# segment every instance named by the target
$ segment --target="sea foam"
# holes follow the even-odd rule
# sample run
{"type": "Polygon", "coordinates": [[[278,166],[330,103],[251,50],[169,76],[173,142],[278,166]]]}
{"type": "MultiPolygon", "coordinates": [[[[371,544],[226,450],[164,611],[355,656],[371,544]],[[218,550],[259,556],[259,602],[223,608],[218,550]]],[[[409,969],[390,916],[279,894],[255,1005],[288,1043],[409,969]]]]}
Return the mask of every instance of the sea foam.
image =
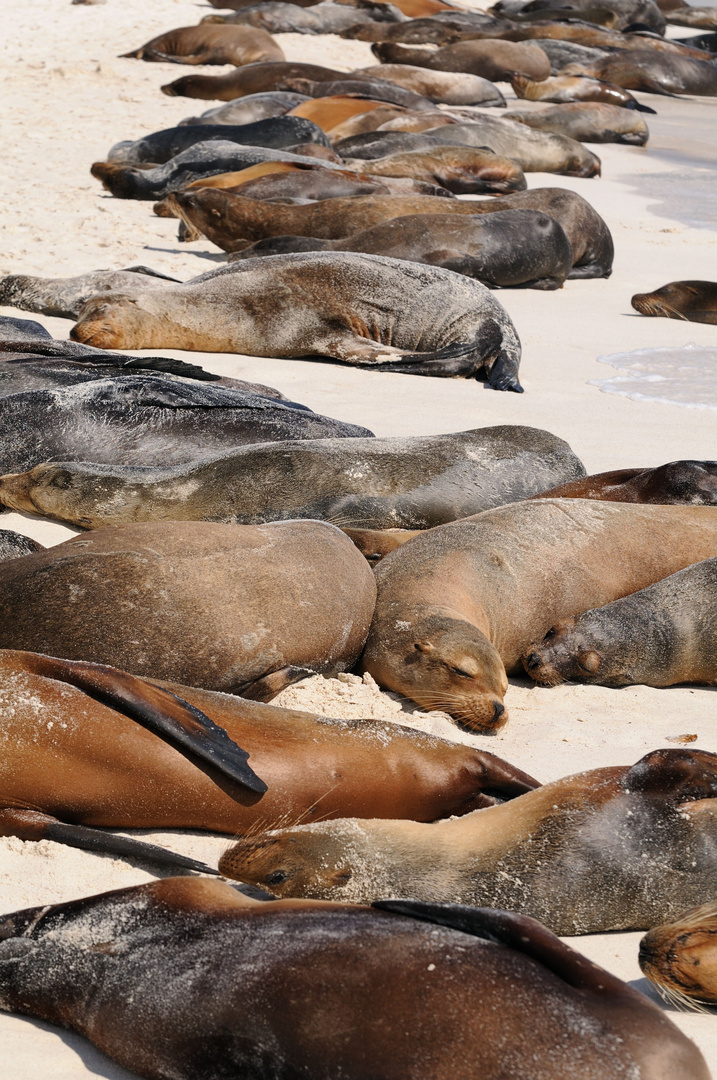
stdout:
{"type": "Polygon", "coordinates": [[[589,380],[590,385],[596,385],[604,392],[643,401],[655,402],[692,408],[717,410],[717,348],[690,344],[680,347],[650,348],[598,357],[598,361],[617,369],[621,374],[605,380],[589,380]]]}

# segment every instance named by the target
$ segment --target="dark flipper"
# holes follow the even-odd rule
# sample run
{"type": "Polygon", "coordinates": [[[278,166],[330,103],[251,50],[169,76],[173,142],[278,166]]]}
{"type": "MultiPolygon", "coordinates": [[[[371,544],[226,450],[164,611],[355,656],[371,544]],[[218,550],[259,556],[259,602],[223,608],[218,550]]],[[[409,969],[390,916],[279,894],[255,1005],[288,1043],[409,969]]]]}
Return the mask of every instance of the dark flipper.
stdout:
{"type": "Polygon", "coordinates": [[[23,840],[37,840],[46,839],[92,852],[115,855],[169,867],[219,876],[218,871],[198,861],[152,844],[92,828],[64,823],[49,815],[31,810],[9,808],[0,811],[0,835],[17,837],[23,840]]]}
{"type": "Polygon", "coordinates": [[[39,654],[25,653],[26,661],[30,670],[42,676],[73,685],[90,697],[134,720],[177,748],[199,757],[236,782],[254,792],[265,793],[267,786],[246,763],[249,755],[232,741],[226,731],[198,709],[169,691],[138,677],[108,666],[76,661],[67,661],[39,654]]]}
{"type": "Polygon", "coordinates": [[[452,345],[432,353],[424,353],[406,354],[399,359],[385,363],[371,364],[371,370],[384,371],[439,377],[471,377],[482,365],[482,360],[476,358],[476,342],[469,342],[452,345]]]}
{"type": "Polygon", "coordinates": [[[239,687],[233,692],[242,697],[255,701],[268,702],[289,686],[305,678],[310,677],[317,673],[313,670],[308,668],[296,666],[287,666],[239,687]]]}
{"type": "Polygon", "coordinates": [[[501,391],[511,391],[522,394],[524,391],[518,380],[518,363],[503,350],[501,350],[489,372],[486,381],[493,389],[501,391]]]}

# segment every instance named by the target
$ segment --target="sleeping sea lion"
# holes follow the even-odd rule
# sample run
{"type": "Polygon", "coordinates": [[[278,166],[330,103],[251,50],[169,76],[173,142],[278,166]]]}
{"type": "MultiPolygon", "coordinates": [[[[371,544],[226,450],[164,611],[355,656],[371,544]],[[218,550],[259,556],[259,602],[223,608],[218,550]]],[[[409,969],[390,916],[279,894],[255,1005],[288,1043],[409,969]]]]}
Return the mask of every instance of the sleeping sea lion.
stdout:
{"type": "Polygon", "coordinates": [[[713,31],[717,28],[717,14],[712,6],[694,6],[690,4],[668,13],[667,22],[671,25],[682,26],[713,31]]]}
{"type": "Polygon", "coordinates": [[[255,63],[285,61],[284,52],[275,40],[263,29],[253,27],[201,25],[172,29],[154,38],[139,48],[121,56],[128,58],[196,65],[231,65],[241,66],[255,63]]]}
{"type": "MultiPolygon", "coordinates": [[[[71,332],[73,339],[101,347],[149,349],[162,342],[164,347],[215,352],[237,352],[249,355],[295,357],[315,355],[381,370],[445,377],[483,378],[495,389],[522,392],[518,379],[521,345],[507,313],[483,285],[442,269],[368,255],[327,252],[289,255],[234,264],[204,274],[186,283],[160,290],[133,289],[88,300],[71,332]]],[[[242,204],[279,211],[314,210],[327,202],[291,208],[241,198],[242,204]]],[[[227,196],[222,191],[198,190],[186,198],[227,196]]],[[[379,197],[402,201],[402,196],[379,197]]]]}
{"type": "Polygon", "coordinates": [[[626,90],[614,84],[580,75],[571,76],[561,75],[550,77],[540,82],[534,82],[518,75],[511,78],[511,84],[518,98],[535,101],[543,101],[559,104],[577,102],[597,102],[654,114],[654,110],[641,104],[626,90]]]}
{"type": "Polygon", "coordinates": [[[373,253],[382,252],[394,258],[437,265],[479,280],[489,287],[527,286],[542,289],[559,289],[571,271],[573,256],[572,248],[562,228],[553,218],[534,210],[514,209],[487,215],[418,215],[394,218],[346,238],[331,241],[300,237],[279,237],[259,242],[234,255],[231,261],[288,251],[328,250],[373,253]]]}
{"type": "Polygon", "coordinates": [[[389,43],[373,45],[372,50],[381,61],[392,64],[401,63],[443,71],[473,74],[493,82],[509,81],[511,75],[518,73],[538,81],[550,76],[550,63],[545,53],[535,45],[493,39],[484,41],[472,40],[444,46],[435,50],[389,43]]]}
{"type": "Polygon", "coordinates": [[[440,137],[435,137],[436,145],[428,148],[391,153],[379,158],[352,159],[348,150],[344,156],[344,168],[363,174],[406,178],[439,185],[455,194],[480,194],[487,193],[502,194],[525,190],[527,185],[523,170],[519,163],[490,149],[480,149],[455,145],[440,145],[440,137]]]}
{"type": "Polygon", "coordinates": [[[556,220],[564,230],[573,250],[573,267],[568,278],[610,277],[615,247],[611,235],[604,221],[587,201],[576,193],[561,188],[539,188],[494,199],[446,200],[423,196],[364,196],[331,199],[308,206],[282,206],[244,198],[239,195],[207,190],[174,192],[167,201],[172,212],[227,252],[241,251],[253,242],[273,237],[304,236],[333,240],[349,236],[392,218],[418,214],[488,214],[509,209],[533,209],[541,211],[556,220]]]}
{"type": "Polygon", "coordinates": [[[337,34],[349,28],[366,23],[372,24],[380,19],[388,22],[407,21],[407,17],[394,4],[381,2],[369,3],[365,0],[361,6],[334,3],[329,0],[304,8],[294,4],[271,0],[271,2],[256,3],[230,16],[205,16],[201,24],[216,22],[233,25],[249,25],[261,28],[269,33],[337,34]]]}
{"type": "Polygon", "coordinates": [[[363,645],[373,609],[375,587],[369,566],[348,538],[335,527],[322,522],[293,521],[253,527],[197,522],[151,523],[116,527],[73,538],[49,549],[0,564],[0,605],[4,616],[0,647],[24,649],[115,666],[138,675],[268,699],[296,678],[296,669],[334,672],[353,667],[363,645]]]}
{"type": "Polygon", "coordinates": [[[711,558],[696,563],[649,586],[611,603],[560,621],[540,640],[525,650],[521,662],[532,679],[544,685],[554,685],[567,680],[610,686],[639,684],[662,687],[684,683],[717,684],[717,558],[711,558]]]}
{"type": "Polygon", "coordinates": [[[505,99],[492,82],[479,76],[463,72],[445,72],[403,63],[382,63],[353,71],[352,76],[371,79],[376,78],[389,81],[425,97],[434,102],[452,105],[480,105],[484,107],[505,107],[505,99]]]}
{"type": "Polygon", "coordinates": [[[27,536],[8,529],[0,529],[0,561],[6,561],[45,549],[43,545],[27,536]]]}
{"type": "Polygon", "coordinates": [[[297,62],[274,62],[252,63],[222,76],[191,75],[185,76],[161,87],[162,92],[169,96],[180,96],[210,100],[232,101],[243,96],[274,90],[288,78],[305,78],[315,81],[335,80],[344,77],[345,72],[317,65],[297,62]]]}
{"type": "Polygon", "coordinates": [[[0,931],[0,1008],[40,1018],[86,1035],[100,1050],[139,1076],[213,1080],[229,1076],[310,1076],[316,1080],[364,1080],[368,1075],[390,1080],[419,1080],[430,1060],[432,1080],[513,1080],[550,1075],[551,1079],[654,1080],[709,1080],[709,1072],[700,1051],[651,1001],[575,952],[534,921],[512,913],[436,904],[381,903],[383,910],[313,902],[257,900],[214,879],[176,878],[4,916],[0,931]]]}
{"type": "Polygon", "coordinates": [[[648,142],[649,130],[644,120],[637,112],[607,104],[587,102],[559,104],[552,108],[547,107],[539,111],[512,109],[505,115],[507,119],[525,124],[533,129],[550,131],[582,142],[601,143],[611,142],[642,146],[648,142]]]}
{"type": "Polygon", "coordinates": [[[512,19],[535,15],[539,18],[562,18],[563,9],[568,7],[580,17],[581,9],[587,13],[584,17],[589,19],[590,13],[599,6],[615,13],[617,17],[617,26],[621,31],[633,23],[642,23],[654,30],[658,34],[665,35],[665,18],[653,0],[599,0],[599,4],[592,0],[570,0],[569,5],[560,0],[531,0],[517,4],[509,0],[499,0],[490,10],[497,15],[506,15],[512,19]]]}
{"type": "MultiPolygon", "coordinates": [[[[208,830],[235,835],[269,823],[333,818],[338,816],[377,817],[405,816],[425,821],[465,813],[532,790],[538,783],[500,758],[390,722],[370,720],[337,720],[172,683],[152,683],[107,666],[58,659],[27,652],[1,651],[4,754],[0,766],[0,835],[32,840],[45,839],[120,855],[143,857],[144,843],[97,830],[137,828],[208,830]]],[[[172,852],[161,856],[147,850],[145,856],[172,866],[172,852]]]]}
{"type": "MultiPolygon", "coordinates": [[[[262,175],[242,180],[243,172],[233,174],[235,183],[230,185],[230,189],[234,194],[263,201],[275,201],[300,204],[310,201],[366,195],[393,194],[420,194],[454,198],[453,194],[438,185],[403,177],[387,177],[356,173],[341,169],[329,170],[288,166],[280,172],[266,172],[262,175]]],[[[218,178],[210,178],[193,186],[217,186],[212,181],[218,178]]],[[[248,175],[252,170],[244,170],[248,175]]]]}
{"type": "Polygon", "coordinates": [[[695,1003],[717,1004],[717,904],[712,902],[682,913],[669,923],[653,927],[640,942],[638,959],[643,972],[653,983],[662,997],[670,1004],[680,1007],[695,1008],[695,1003]]]}
{"type": "Polygon", "coordinates": [[[540,641],[556,622],[633,593],[695,562],[717,556],[717,514],[712,507],[635,505],[581,500],[548,499],[509,504],[417,535],[382,560],[376,568],[377,606],[361,664],[379,684],[425,706],[443,709],[467,726],[480,730],[497,728],[508,720],[503,701],[508,675],[522,672],[521,658],[533,642],[540,641]]]}
{"type": "Polygon", "coordinates": [[[326,132],[337,126],[350,117],[368,112],[372,110],[385,108],[385,103],[364,98],[357,98],[352,96],[338,95],[330,96],[326,95],[309,99],[291,110],[290,115],[308,120],[317,125],[322,131],[326,132]]]}
{"type": "Polygon", "coordinates": [[[642,503],[697,505],[717,505],[717,462],[682,460],[649,469],[625,469],[590,475],[541,493],[537,498],[573,498],[642,503]]]}
{"type": "Polygon", "coordinates": [[[145,288],[160,288],[172,283],[177,284],[180,280],[140,266],[116,271],[96,271],[68,278],[47,279],[25,275],[10,275],[0,278],[0,306],[10,306],[50,316],[76,319],[79,309],[86,300],[95,295],[107,291],[121,291],[123,287],[132,287],[139,279],[145,288]]]}
{"type": "Polygon", "coordinates": [[[386,79],[352,75],[332,82],[316,82],[308,79],[292,78],[285,80],[284,86],[300,95],[316,98],[339,95],[364,97],[369,99],[402,106],[415,112],[434,109],[434,104],[429,98],[404,88],[386,79]]]}
{"type": "Polygon", "coordinates": [[[80,462],[43,465],[26,474],[0,478],[0,502],[19,511],[47,516],[89,528],[140,520],[209,520],[255,524],[270,520],[308,518],[328,520],[344,526],[423,528],[531,495],[547,483],[584,475],[583,466],[566,443],[547,432],[522,426],[498,426],[453,434],[422,437],[274,443],[269,446],[251,446],[186,468],[104,468],[80,462]]]}
{"type": "Polygon", "coordinates": [[[717,283],[708,281],[675,281],[649,293],[635,294],[631,300],[632,307],[643,315],[664,317],[702,323],[717,324],[717,283]]]}
{"type": "Polygon", "coordinates": [[[709,62],[678,55],[650,52],[638,49],[606,55],[602,60],[569,65],[560,73],[564,75],[585,75],[611,82],[628,89],[670,96],[679,95],[717,96],[717,66],[709,62]]]}
{"type": "Polygon", "coordinates": [[[188,117],[181,121],[179,126],[206,125],[223,124],[241,126],[267,119],[285,115],[291,108],[305,100],[306,94],[286,91],[269,91],[269,92],[253,94],[231,101],[224,105],[210,109],[196,117],[188,117]]]}
{"type": "Polygon", "coordinates": [[[433,825],[402,821],[366,821],[348,819],[275,830],[243,838],[219,859],[220,873],[287,897],[307,896],[342,902],[365,902],[387,897],[504,907],[539,919],[558,934],[568,935],[647,928],[676,916],[688,906],[707,902],[713,894],[717,863],[717,756],[703,751],[666,748],[652,752],[633,765],[591,770],[553,782],[499,806],[478,810],[462,818],[433,825]]]}

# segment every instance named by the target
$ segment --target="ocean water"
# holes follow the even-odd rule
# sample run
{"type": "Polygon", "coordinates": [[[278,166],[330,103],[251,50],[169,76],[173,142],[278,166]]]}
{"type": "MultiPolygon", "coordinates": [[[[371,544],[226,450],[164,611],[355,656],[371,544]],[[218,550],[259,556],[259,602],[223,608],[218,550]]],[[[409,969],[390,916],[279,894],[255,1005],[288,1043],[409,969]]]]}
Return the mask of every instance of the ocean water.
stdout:
{"type": "Polygon", "coordinates": [[[604,380],[589,380],[589,384],[598,386],[602,392],[624,396],[637,400],[675,405],[691,408],[717,410],[717,348],[689,344],[681,347],[649,348],[599,357],[598,361],[619,370],[620,374],[604,380]]]}

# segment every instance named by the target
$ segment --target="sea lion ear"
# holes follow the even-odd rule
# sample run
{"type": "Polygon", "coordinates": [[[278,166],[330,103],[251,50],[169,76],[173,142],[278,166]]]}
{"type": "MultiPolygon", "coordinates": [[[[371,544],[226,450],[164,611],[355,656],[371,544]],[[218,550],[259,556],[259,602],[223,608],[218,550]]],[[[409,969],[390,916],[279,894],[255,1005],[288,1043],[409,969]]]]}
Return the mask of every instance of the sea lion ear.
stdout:
{"type": "Polygon", "coordinates": [[[592,674],[597,674],[601,665],[602,659],[599,653],[594,650],[589,650],[578,653],[577,658],[577,662],[582,669],[592,674]]]}
{"type": "Polygon", "coordinates": [[[425,641],[414,642],[414,648],[419,651],[427,654],[432,652],[436,649],[434,645],[431,641],[423,640],[425,641]]]}

